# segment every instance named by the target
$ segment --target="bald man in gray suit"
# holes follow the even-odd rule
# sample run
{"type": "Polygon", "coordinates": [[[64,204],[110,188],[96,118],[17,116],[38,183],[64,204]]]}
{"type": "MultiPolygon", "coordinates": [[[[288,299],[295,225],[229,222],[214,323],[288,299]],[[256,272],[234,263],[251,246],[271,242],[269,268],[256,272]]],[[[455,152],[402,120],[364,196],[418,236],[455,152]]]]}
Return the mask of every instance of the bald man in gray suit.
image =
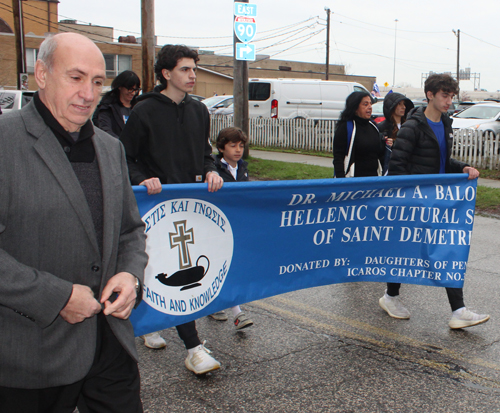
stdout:
{"type": "Polygon", "coordinates": [[[79,398],[93,412],[142,412],[137,356],[132,326],[128,318],[133,308],[140,301],[144,269],[147,263],[144,229],[129,181],[123,147],[118,140],[94,127],[89,120],[98,102],[106,76],[103,55],[91,40],[78,34],[63,33],[51,37],[42,42],[35,68],[35,76],[39,89],[32,102],[21,110],[1,116],[0,124],[0,411],[6,413],[73,412],[79,398]]]}

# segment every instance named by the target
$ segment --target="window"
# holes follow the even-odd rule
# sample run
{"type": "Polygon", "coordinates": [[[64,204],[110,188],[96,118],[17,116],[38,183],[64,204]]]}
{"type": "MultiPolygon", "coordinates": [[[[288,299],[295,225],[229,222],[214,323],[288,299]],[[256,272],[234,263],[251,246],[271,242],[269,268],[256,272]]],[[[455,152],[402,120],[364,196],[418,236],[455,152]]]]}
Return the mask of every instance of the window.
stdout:
{"type": "Polygon", "coordinates": [[[106,73],[107,77],[116,77],[120,73],[126,70],[132,70],[132,55],[118,55],[104,54],[105,61],[106,67],[106,73]]]}
{"type": "Polygon", "coordinates": [[[34,69],[35,63],[37,59],[38,53],[38,49],[26,48],[26,67],[27,73],[33,74],[34,73],[34,69]]]}
{"type": "Polygon", "coordinates": [[[367,90],[365,88],[357,86],[353,86],[353,90],[356,91],[363,92],[367,92],[367,90]]]}
{"type": "Polygon", "coordinates": [[[269,99],[271,91],[271,83],[249,82],[249,100],[256,101],[264,101],[269,99]]]}

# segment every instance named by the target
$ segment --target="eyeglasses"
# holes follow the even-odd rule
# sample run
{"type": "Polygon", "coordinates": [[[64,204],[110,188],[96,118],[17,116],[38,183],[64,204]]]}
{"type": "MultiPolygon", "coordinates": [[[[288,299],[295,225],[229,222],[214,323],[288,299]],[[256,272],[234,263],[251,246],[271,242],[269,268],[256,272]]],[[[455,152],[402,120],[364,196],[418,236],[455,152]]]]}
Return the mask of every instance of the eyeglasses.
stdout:
{"type": "Polygon", "coordinates": [[[132,92],[136,93],[140,92],[141,88],[127,88],[128,92],[132,92]]]}

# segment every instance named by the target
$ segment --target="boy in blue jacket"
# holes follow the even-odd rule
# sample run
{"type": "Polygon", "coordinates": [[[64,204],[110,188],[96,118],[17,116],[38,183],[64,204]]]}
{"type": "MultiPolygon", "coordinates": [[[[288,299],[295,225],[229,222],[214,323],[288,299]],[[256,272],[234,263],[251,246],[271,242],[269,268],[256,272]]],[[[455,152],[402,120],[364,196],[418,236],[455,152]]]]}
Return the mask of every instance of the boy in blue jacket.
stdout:
{"type": "MultiPolygon", "coordinates": [[[[225,182],[249,181],[248,175],[247,162],[240,158],[243,156],[245,145],[249,139],[240,128],[233,127],[229,127],[221,130],[218,135],[216,144],[219,154],[215,156],[215,164],[218,172],[225,182]]],[[[233,314],[235,329],[240,330],[253,325],[253,321],[246,316],[239,306],[235,306],[231,309],[233,314]]],[[[226,321],[228,317],[223,310],[210,315],[213,319],[220,321],[226,321]]]]}

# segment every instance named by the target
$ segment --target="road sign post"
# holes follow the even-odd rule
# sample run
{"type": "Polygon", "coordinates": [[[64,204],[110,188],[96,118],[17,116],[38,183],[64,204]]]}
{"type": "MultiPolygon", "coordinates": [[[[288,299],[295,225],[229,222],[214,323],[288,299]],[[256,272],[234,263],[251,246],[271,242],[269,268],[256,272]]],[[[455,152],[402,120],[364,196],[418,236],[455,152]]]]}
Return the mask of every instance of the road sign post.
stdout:
{"type": "MultiPolygon", "coordinates": [[[[247,0],[234,1],[234,47],[233,52],[234,56],[233,65],[233,83],[234,109],[233,122],[234,126],[242,129],[244,133],[248,136],[249,131],[248,112],[248,61],[255,61],[256,57],[255,45],[248,43],[255,37],[256,29],[256,16],[257,8],[255,4],[249,4],[247,0]]],[[[248,157],[248,145],[245,147],[244,158],[248,157]]]]}
{"type": "Polygon", "coordinates": [[[256,23],[257,5],[239,1],[234,3],[234,35],[240,42],[235,41],[235,60],[255,60],[255,45],[250,44],[256,33],[256,23]]]}

